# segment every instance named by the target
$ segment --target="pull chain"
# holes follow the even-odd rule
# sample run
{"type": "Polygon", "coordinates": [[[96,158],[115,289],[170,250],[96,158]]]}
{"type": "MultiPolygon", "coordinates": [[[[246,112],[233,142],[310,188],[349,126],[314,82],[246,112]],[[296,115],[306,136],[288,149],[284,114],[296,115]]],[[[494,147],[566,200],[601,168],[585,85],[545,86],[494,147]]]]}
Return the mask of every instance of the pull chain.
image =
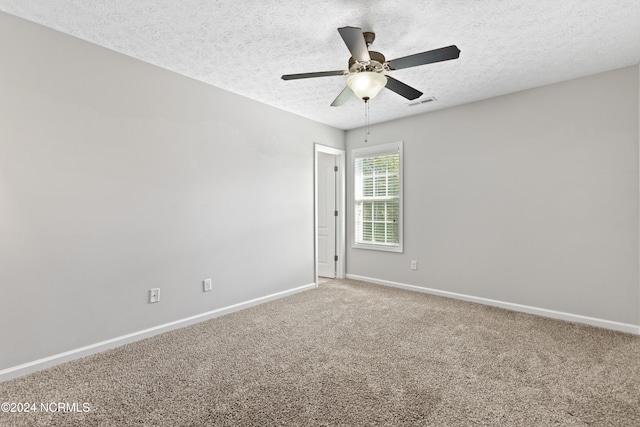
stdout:
{"type": "Polygon", "coordinates": [[[365,106],[365,136],[364,143],[368,142],[368,135],[370,134],[369,127],[369,109],[368,98],[364,98],[365,106]]]}

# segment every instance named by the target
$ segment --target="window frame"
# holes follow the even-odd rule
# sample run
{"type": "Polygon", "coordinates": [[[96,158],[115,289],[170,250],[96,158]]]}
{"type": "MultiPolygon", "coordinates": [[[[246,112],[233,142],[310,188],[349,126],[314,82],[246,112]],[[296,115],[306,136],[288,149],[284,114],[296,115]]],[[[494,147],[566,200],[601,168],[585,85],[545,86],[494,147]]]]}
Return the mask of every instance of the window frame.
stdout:
{"type": "Polygon", "coordinates": [[[353,234],[352,235],[353,241],[352,248],[357,249],[376,250],[390,252],[403,253],[403,194],[404,190],[403,179],[403,141],[359,148],[351,150],[352,182],[352,191],[353,197],[351,206],[353,210],[352,217],[353,234]],[[360,158],[395,153],[399,153],[399,173],[398,218],[398,244],[394,244],[370,242],[358,242],[358,205],[361,199],[359,199],[356,190],[358,184],[357,180],[356,161],[360,158]]]}

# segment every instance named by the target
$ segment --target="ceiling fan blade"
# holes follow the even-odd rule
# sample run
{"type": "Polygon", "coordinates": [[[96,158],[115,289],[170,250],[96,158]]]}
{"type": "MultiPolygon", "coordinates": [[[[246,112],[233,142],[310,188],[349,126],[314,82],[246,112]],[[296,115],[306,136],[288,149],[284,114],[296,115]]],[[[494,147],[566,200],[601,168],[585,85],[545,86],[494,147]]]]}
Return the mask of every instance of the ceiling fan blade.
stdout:
{"type": "Polygon", "coordinates": [[[368,49],[361,29],[354,27],[343,27],[341,28],[337,28],[342,38],[349,50],[354,60],[360,62],[367,62],[371,60],[368,49]]]}
{"type": "Polygon", "coordinates": [[[423,93],[414,88],[407,85],[387,75],[387,83],[385,87],[410,100],[412,100],[420,97],[423,93]]]}
{"type": "Polygon", "coordinates": [[[281,79],[286,80],[300,79],[309,78],[319,77],[332,76],[339,76],[343,75],[348,74],[348,71],[342,70],[337,70],[335,71],[330,71],[318,72],[306,73],[294,74],[282,75],[281,79]]]}
{"type": "Polygon", "coordinates": [[[388,61],[389,69],[394,70],[401,69],[438,62],[455,59],[459,58],[460,50],[454,45],[441,48],[416,54],[388,61]]]}
{"type": "Polygon", "coordinates": [[[344,104],[353,94],[353,92],[347,85],[342,91],[335,99],[332,103],[331,106],[335,107],[336,106],[340,106],[344,104]]]}

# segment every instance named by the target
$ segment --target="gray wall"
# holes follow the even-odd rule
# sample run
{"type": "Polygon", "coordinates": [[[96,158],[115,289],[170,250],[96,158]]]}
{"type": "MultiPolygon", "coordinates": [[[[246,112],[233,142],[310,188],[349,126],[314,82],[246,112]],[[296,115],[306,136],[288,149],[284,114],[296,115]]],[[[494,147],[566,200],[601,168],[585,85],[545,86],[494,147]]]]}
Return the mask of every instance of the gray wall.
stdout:
{"type": "MultiPolygon", "coordinates": [[[[640,324],[638,266],[638,202],[639,83],[638,66],[626,68],[383,124],[372,126],[369,145],[404,140],[404,213],[404,255],[351,248],[353,228],[349,221],[347,267],[348,274],[356,275],[635,325],[640,324]],[[419,260],[419,269],[411,272],[409,260],[419,260]]],[[[347,132],[348,150],[364,146],[362,128],[347,132]]]]}
{"type": "Polygon", "coordinates": [[[240,302],[314,283],[313,178],[313,143],[344,148],[344,132],[295,116],[25,21],[0,13],[0,262],[0,369],[6,368],[240,302]],[[161,287],[161,303],[147,304],[148,289],[161,287]],[[203,294],[201,280],[212,276],[215,291],[203,294]]]}

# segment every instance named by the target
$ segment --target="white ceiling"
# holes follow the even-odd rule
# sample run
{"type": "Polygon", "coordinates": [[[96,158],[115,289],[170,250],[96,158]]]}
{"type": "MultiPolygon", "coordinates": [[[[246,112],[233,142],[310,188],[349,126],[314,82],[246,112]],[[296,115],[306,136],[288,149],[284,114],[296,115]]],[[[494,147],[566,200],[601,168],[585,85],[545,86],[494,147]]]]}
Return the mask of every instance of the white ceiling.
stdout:
{"type": "Polygon", "coordinates": [[[461,50],[460,59],[390,72],[393,77],[425,93],[422,97],[435,96],[438,101],[410,107],[407,100],[386,89],[370,102],[371,124],[461,104],[640,63],[640,0],[386,0],[245,0],[0,0],[0,10],[9,13],[244,96],[341,129],[360,127],[365,123],[363,102],[354,97],[340,107],[329,106],[346,84],[346,76],[284,81],[279,76],[285,74],[346,69],[350,54],[337,31],[338,27],[353,26],[377,33],[371,49],[382,52],[388,60],[453,44],[461,50]]]}

